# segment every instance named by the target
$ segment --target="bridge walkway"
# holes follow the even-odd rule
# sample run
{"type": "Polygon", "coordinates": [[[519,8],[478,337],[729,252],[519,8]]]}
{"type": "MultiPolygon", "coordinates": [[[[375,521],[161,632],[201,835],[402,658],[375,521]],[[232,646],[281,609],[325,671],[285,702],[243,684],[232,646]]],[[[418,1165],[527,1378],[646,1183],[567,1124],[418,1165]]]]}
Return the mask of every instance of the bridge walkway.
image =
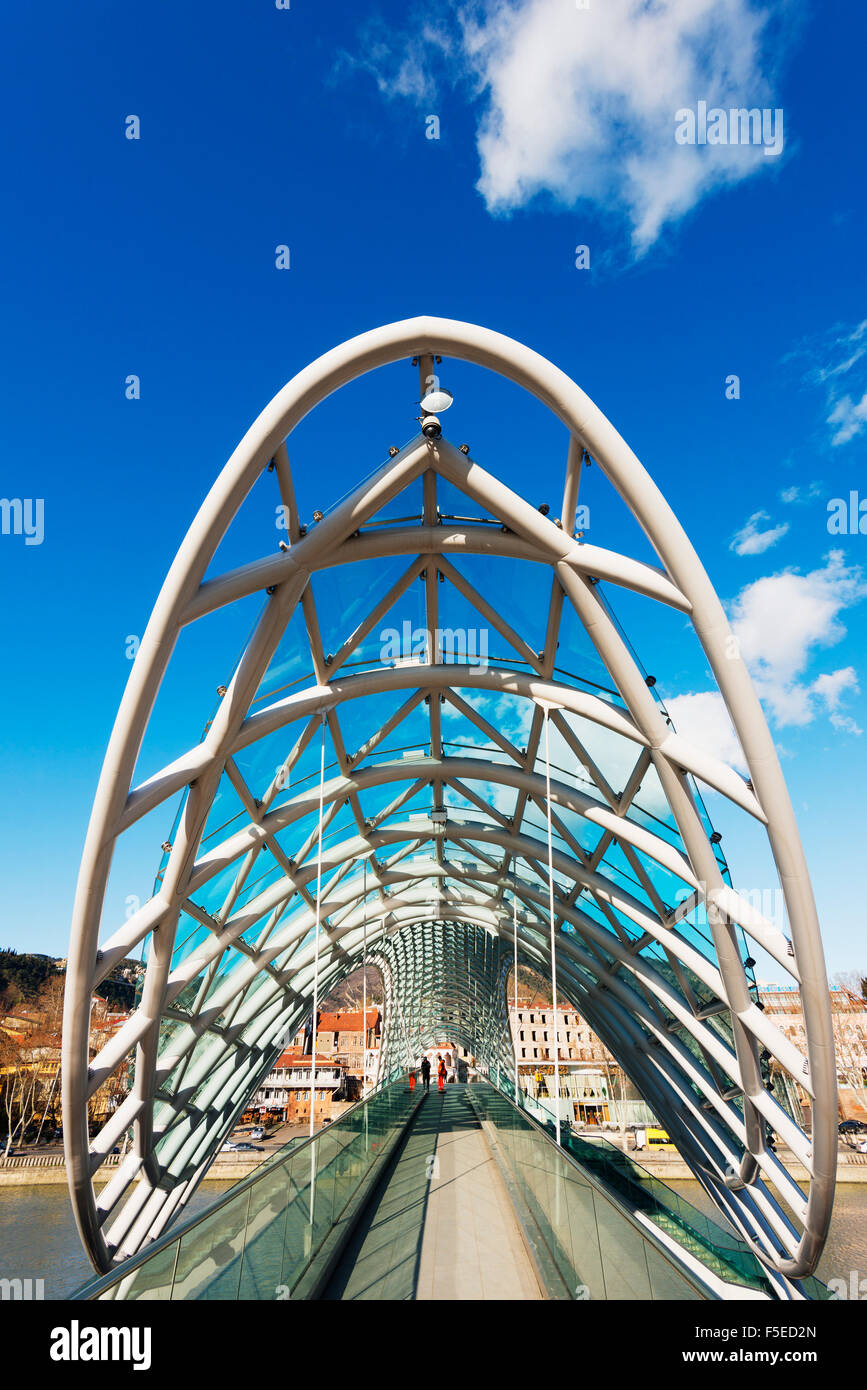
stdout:
{"type": "Polygon", "coordinates": [[[543,1298],[534,1263],[525,1246],[515,1212],[484,1134],[463,1085],[446,1086],[440,1094],[435,1086],[416,1113],[399,1148],[379,1182],[323,1295],[325,1299],[356,1300],[531,1300],[543,1298]]]}

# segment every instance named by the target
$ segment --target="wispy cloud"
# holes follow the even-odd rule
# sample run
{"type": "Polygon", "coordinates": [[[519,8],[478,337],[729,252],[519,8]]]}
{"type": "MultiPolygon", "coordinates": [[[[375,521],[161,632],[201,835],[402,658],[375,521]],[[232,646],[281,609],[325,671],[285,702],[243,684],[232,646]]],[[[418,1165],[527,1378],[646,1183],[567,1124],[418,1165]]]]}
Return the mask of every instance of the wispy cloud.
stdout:
{"type": "Polygon", "coordinates": [[[680,145],[675,141],[676,113],[701,101],[726,109],[774,107],[771,51],[778,57],[783,45],[779,27],[771,44],[767,28],[786,8],[783,0],[607,0],[582,8],[563,0],[442,0],[439,20],[432,21],[427,7],[399,33],[364,30],[363,51],[353,62],[373,74],[381,92],[429,104],[438,85],[463,83],[479,106],[476,141],[481,166],[477,186],[490,213],[503,214],[523,207],[541,194],[571,208],[586,200],[626,218],[635,255],[644,254],[668,224],[677,222],[708,195],[773,166],[757,144],[680,145]]]}
{"type": "Polygon", "coordinates": [[[822,487],[818,481],[813,481],[807,485],[792,485],[782,489],[780,493],[780,500],[787,505],[807,503],[821,495],[822,487]]]}
{"type": "Polygon", "coordinates": [[[813,372],[817,380],[825,382],[845,374],[860,362],[867,354],[867,318],[851,329],[841,332],[835,329],[828,347],[828,353],[831,360],[824,364],[816,367],[813,372]]]}
{"type": "Polygon", "coordinates": [[[829,716],[831,724],[840,731],[856,735],[861,735],[864,731],[851,716],[833,713],[829,716]]]}
{"type": "Polygon", "coordinates": [[[360,27],[355,51],[340,50],[335,67],[337,77],[351,70],[365,73],[373,78],[382,96],[388,100],[405,99],[424,106],[434,100],[438,89],[438,69],[443,60],[456,57],[454,40],[449,32],[426,21],[419,10],[416,22],[403,32],[396,31],[380,16],[369,16],[360,27]]]}
{"type": "Polygon", "coordinates": [[[867,429],[867,318],[851,327],[837,325],[827,333],[810,339],[800,345],[790,356],[808,363],[806,380],[824,388],[826,397],[826,424],[830,426],[830,442],[835,448],[846,444],[867,429]]]}
{"type": "Polygon", "coordinates": [[[785,522],[762,530],[759,524],[770,520],[769,514],[761,510],[754,513],[732,539],[730,549],[740,556],[761,554],[779,541],[789,531],[789,523],[785,522]]]}

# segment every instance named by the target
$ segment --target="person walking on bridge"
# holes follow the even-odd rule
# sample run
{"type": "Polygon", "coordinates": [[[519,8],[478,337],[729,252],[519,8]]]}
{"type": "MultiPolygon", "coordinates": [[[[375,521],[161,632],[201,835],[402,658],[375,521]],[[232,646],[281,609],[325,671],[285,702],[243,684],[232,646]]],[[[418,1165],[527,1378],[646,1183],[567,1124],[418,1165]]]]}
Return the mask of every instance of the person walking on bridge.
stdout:
{"type": "Polygon", "coordinates": [[[431,1065],[429,1059],[426,1054],[422,1059],[420,1069],[425,1092],[429,1092],[431,1065]]]}
{"type": "Polygon", "coordinates": [[[438,1054],[438,1065],[437,1069],[438,1077],[438,1088],[441,1093],[443,1091],[446,1074],[445,1062],[440,1054],[438,1054]]]}

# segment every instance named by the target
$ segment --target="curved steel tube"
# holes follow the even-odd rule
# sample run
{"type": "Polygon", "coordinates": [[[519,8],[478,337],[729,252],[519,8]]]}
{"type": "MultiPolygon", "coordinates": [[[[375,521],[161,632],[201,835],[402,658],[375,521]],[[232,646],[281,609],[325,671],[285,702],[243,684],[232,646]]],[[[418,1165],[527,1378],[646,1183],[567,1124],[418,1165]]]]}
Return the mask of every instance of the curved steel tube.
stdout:
{"type": "Polygon", "coordinates": [[[286,735],[289,767],[303,758],[312,725],[325,710],[337,769],[324,788],[329,819],[349,811],[359,833],[325,845],[327,935],[319,965],[324,988],[359,963],[363,914],[386,981],[386,1052],[402,1061],[395,1009],[410,1010],[413,1047],[442,1027],[493,1062],[508,1065],[512,1045],[503,1034],[501,941],[512,951],[510,893],[518,895],[521,958],[550,971],[540,867],[547,853],[531,812],[546,814],[544,783],[535,769],[543,703],[556,706],[559,731],[588,772],[587,791],[556,775],[550,793],[557,831],[558,980],[669,1125],[698,1175],[783,1285],[813,1271],[828,1229],[836,1164],[836,1076],[829,999],[815,904],[792,808],[766,722],[713,587],[670,506],[616,430],[573,381],[535,352],[490,330],[450,320],[419,318],[373,330],[327,353],[293,378],[260,415],[212,486],[169,571],[138,651],[109,743],[82,857],[68,961],[63,1064],[64,1129],[70,1188],[81,1237],[96,1268],[104,1270],[157,1235],[182,1208],[238,1112],[310,1005],[311,842],[284,847],[293,826],[302,834],[314,792],[283,796],[279,778],[252,790],[238,762],[270,738],[286,735]],[[437,354],[491,368],[535,396],[565,424],[570,440],[560,518],[555,523],[443,438],[413,440],[305,534],[297,514],[286,443],[296,425],[333,391],[373,369],[413,355],[424,377],[437,354]],[[600,596],[601,580],[684,614],[700,641],[743,748],[750,782],[675,734],[600,596]],[[133,772],[160,685],[182,628],[263,589],[268,593],[262,615],[203,740],[137,788],[133,772]],[[768,836],[786,903],[792,943],[733,891],[720,867],[692,778],[708,783],[768,836]],[[107,878],[117,837],[179,797],[178,821],[154,897],[99,944],[107,878]],[[333,656],[322,649],[314,598],[318,576],[332,568],[404,556],[411,565],[333,656]],[[473,554],[550,568],[552,582],[545,648],[539,653],[461,572],[461,557],[473,554]],[[207,568],[249,490],[271,464],[290,521],[288,550],[212,577],[207,568]],[[571,534],[585,449],[646,532],[659,565],[582,543],[571,534]],[[424,582],[429,649],[422,664],[340,669],[381,614],[419,578],[424,582]],[[515,660],[484,669],[437,659],[437,572],[499,633],[515,660]],[[805,1056],[757,1009],[735,930],[759,942],[800,983],[807,1035],[805,1056]],[[88,1053],[93,988],[138,942],[150,949],[141,998],[129,1024],[92,1059],[88,1053]],[[312,680],[262,706],[259,691],[289,624],[299,612],[306,623],[312,680]],[[568,651],[555,655],[563,605],[569,605],[597,651],[617,698],[594,693],[568,674],[568,651]],[[626,789],[615,793],[580,740],[581,722],[633,748],[636,763],[626,789]],[[812,1141],[765,1087],[762,1049],[809,1092],[813,1108],[812,1141]],[[88,1137],[87,1099],[135,1053],[134,1090],[93,1140],[88,1137]],[[406,694],[405,703],[348,756],[339,717],[386,692],[406,694]],[[373,755],[427,701],[428,757],[396,763],[373,755]],[[656,870],[683,884],[706,912],[707,931],[697,944],[653,884],[656,870]],[[511,695],[532,710],[527,749],[517,749],[485,715],[483,700],[511,695]],[[421,479],[425,514],[418,524],[364,529],[373,516],[421,479]],[[442,697],[478,728],[479,746],[459,758],[443,753],[442,697]],[[437,482],[455,487],[499,525],[439,523],[437,482]],[[810,1195],[801,1194],[765,1142],[768,1125],[783,1133],[810,1171],[810,1195]],[[678,834],[638,813],[635,796],[652,767],[678,834]],[[215,844],[209,825],[215,797],[230,782],[244,814],[215,844]],[[92,1175],[130,1125],[133,1150],[97,1198],[92,1175]],[[245,888],[253,864],[267,851],[276,867],[259,893],[245,888]],[[368,819],[362,801],[391,784],[396,799],[368,819]],[[631,890],[606,866],[613,846],[631,867],[631,890]],[[446,796],[482,809],[477,823],[445,811],[446,796]],[[437,817],[398,818],[427,796],[437,817]],[[227,887],[216,914],[194,896],[227,887]],[[362,857],[375,869],[366,899],[357,865],[362,857]],[[197,922],[202,940],[183,944],[180,922],[197,922]],[[497,806],[512,792],[511,814],[497,806]]]}

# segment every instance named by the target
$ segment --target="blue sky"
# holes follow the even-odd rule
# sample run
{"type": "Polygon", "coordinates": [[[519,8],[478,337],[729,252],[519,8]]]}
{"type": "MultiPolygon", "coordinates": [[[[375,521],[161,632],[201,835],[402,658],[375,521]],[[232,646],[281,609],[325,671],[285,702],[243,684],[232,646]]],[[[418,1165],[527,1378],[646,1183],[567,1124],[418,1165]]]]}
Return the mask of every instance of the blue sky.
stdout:
{"type": "MultiPolygon", "coordinates": [[[[480,322],[529,343],[571,373],[622,432],[674,505],[733,618],[782,755],[816,888],[830,971],[867,967],[863,906],[851,873],[863,854],[867,592],[867,537],[828,534],[828,502],[862,489],[867,418],[862,71],[867,19],[862,5],[593,1],[586,13],[563,0],[430,6],[323,3],[123,7],[95,2],[84,15],[52,1],[17,6],[6,19],[2,365],[3,497],[44,500],[43,543],[0,535],[3,898],[0,943],[65,955],[78,859],[107,737],[128,672],[127,637],[141,633],[169,563],[212,479],[270,396],[312,357],[361,330],[422,312],[480,322]],[[755,147],[677,145],[674,113],[702,102],[782,111],[786,140],[779,156],[755,147]],[[124,398],[128,375],[141,377],[141,399],[124,398]],[[289,245],[291,269],[275,268],[275,247],[289,245]],[[575,246],[589,246],[590,269],[575,269],[575,246]],[[141,139],[124,137],[128,115],[140,117],[141,139]],[[726,377],[739,377],[740,398],[726,399],[726,377]]],[[[655,673],[685,732],[695,721],[720,753],[737,761],[700,657],[673,652],[655,673]]],[[[317,443],[303,434],[298,489],[308,507],[340,497],[359,470],[345,447],[345,418],[329,414],[317,443]]],[[[513,487],[557,493],[564,455],[527,458],[517,443],[534,438],[535,408],[515,401],[514,435],[497,466],[513,487]]],[[[734,826],[724,842],[737,884],[768,886],[766,862],[734,826]]],[[[390,390],[383,446],[413,434],[412,395],[390,390]]],[[[126,865],[131,892],[147,893],[159,853],[126,865]]],[[[487,403],[482,385],[475,406],[456,395],[455,422],[471,430],[487,403]]],[[[203,650],[197,655],[209,689],[227,670],[203,650]]],[[[654,668],[651,633],[631,633],[647,667],[654,668]]],[[[177,692],[177,719],[195,717],[177,692]]],[[[169,721],[161,752],[174,755],[169,721]]]]}

